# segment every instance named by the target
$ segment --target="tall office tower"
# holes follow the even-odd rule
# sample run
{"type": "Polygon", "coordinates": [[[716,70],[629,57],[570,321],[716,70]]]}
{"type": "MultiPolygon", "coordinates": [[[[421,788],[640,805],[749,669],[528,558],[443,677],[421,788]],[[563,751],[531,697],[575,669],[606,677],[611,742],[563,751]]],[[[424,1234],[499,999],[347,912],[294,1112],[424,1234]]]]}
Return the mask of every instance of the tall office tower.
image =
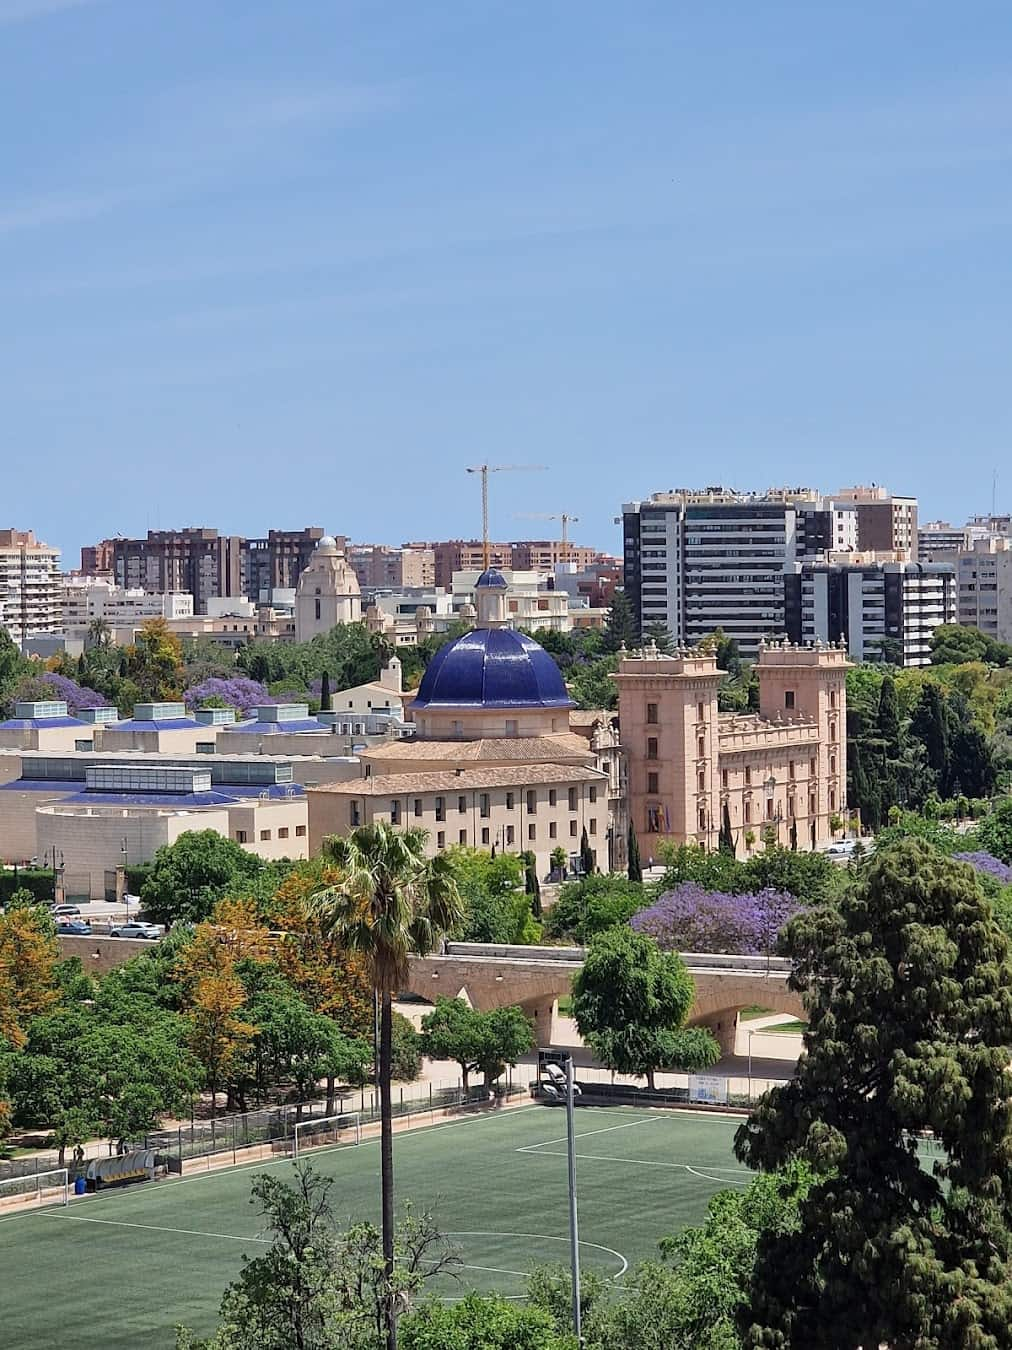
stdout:
{"type": "Polygon", "coordinates": [[[662,624],[676,643],[693,645],[719,628],[737,641],[741,655],[754,659],[760,643],[785,635],[783,572],[785,567],[804,557],[820,556],[835,546],[837,538],[852,539],[854,524],[847,507],[832,509],[813,489],[774,489],[764,493],[745,494],[714,486],[701,491],[680,490],[654,494],[647,501],[627,503],[623,508],[625,590],[640,630],[651,624],[662,624]]]}
{"type": "Polygon", "coordinates": [[[0,530],[0,627],[6,628],[14,642],[22,647],[32,637],[56,633],[61,629],[62,611],[62,581],[59,568],[60,551],[38,540],[32,531],[0,530]]]}
{"type": "Polygon", "coordinates": [[[832,496],[834,506],[854,508],[857,518],[857,549],[861,552],[891,553],[902,555],[895,561],[916,561],[918,552],[918,503],[916,497],[891,495],[884,487],[875,484],[842,489],[832,496]]]}

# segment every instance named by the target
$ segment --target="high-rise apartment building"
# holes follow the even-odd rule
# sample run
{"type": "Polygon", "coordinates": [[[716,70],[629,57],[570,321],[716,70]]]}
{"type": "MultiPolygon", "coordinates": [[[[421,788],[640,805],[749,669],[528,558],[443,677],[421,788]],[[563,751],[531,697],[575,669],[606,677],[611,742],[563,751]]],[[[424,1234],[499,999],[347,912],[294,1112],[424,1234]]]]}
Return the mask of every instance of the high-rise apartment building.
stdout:
{"type": "MultiPolygon", "coordinates": [[[[434,584],[448,591],[452,589],[453,573],[461,571],[480,571],[484,568],[482,540],[453,540],[410,544],[405,547],[431,550],[433,554],[434,584]]],[[[491,566],[511,570],[513,566],[512,544],[492,541],[489,546],[489,562],[491,566]]]]}
{"type": "Polygon", "coordinates": [[[930,665],[932,637],[937,626],[956,622],[956,573],[952,565],[869,561],[850,563],[810,560],[792,564],[784,578],[786,632],[790,640],[800,643],[844,641],[853,661],[885,661],[904,666],[930,665]]]}
{"type": "Polygon", "coordinates": [[[270,530],[266,537],[221,536],[216,529],[193,527],[180,530],[149,531],[145,538],[112,540],[112,572],[117,585],[163,593],[188,592],[194,597],[195,613],[206,613],[209,599],[235,597],[258,602],[263,593],[281,589],[294,589],[324,532],[319,526],[295,531],[270,530]]]}
{"type": "Polygon", "coordinates": [[[552,573],[558,564],[569,563],[579,571],[585,571],[602,557],[596,549],[567,542],[565,548],[560,539],[516,541],[512,544],[513,570],[526,570],[552,573]]]}
{"type": "Polygon", "coordinates": [[[737,641],[742,655],[753,658],[760,644],[785,635],[783,570],[803,557],[820,556],[834,547],[837,538],[853,539],[854,522],[846,507],[830,508],[813,489],[776,489],[760,494],[742,494],[718,487],[701,491],[681,490],[655,494],[645,501],[626,504],[623,508],[625,590],[639,628],[660,623],[677,643],[693,645],[719,628],[737,641]]]}
{"type": "Polygon", "coordinates": [[[884,487],[874,485],[843,488],[832,496],[833,505],[840,508],[852,507],[855,511],[857,523],[857,549],[861,552],[891,553],[899,556],[896,561],[916,561],[918,554],[917,498],[891,495],[884,487]]]}
{"type": "Polygon", "coordinates": [[[347,560],[355,572],[362,590],[401,589],[413,587],[433,587],[435,583],[435,555],[432,547],[405,545],[399,548],[376,544],[349,544],[346,549],[347,560]]]}
{"type": "Polygon", "coordinates": [[[62,612],[62,586],[59,566],[60,552],[35,538],[33,531],[0,530],[0,626],[6,628],[14,642],[23,647],[29,638],[56,633],[60,630],[62,612]]]}
{"type": "Polygon", "coordinates": [[[80,573],[86,576],[98,576],[113,572],[114,541],[106,539],[93,546],[82,547],[80,553],[80,573]]]}
{"type": "Polygon", "coordinates": [[[974,549],[960,553],[954,559],[957,582],[957,623],[973,627],[1002,643],[1012,643],[1012,541],[1005,538],[992,538],[978,544],[974,549]]]}

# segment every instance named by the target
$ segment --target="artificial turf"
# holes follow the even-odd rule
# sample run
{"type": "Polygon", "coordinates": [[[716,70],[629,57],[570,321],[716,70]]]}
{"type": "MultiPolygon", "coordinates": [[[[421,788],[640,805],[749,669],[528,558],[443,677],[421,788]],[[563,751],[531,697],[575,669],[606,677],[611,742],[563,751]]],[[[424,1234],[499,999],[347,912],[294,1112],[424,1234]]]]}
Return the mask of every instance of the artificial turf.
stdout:
{"type": "MultiPolygon", "coordinates": [[[[251,1178],[267,1168],[282,1177],[293,1167],[290,1158],[136,1185],[0,1220],[0,1345],[15,1350],[118,1350],[172,1347],[177,1323],[205,1334],[212,1329],[221,1292],[240,1269],[242,1254],[261,1252],[259,1215],[249,1202],[251,1178]]],[[[443,1276],[435,1294],[450,1298],[472,1288],[522,1295],[525,1273],[533,1264],[569,1260],[564,1110],[535,1106],[468,1117],[395,1136],[396,1193],[419,1208],[432,1208],[466,1264],[459,1281],[443,1276]]],[[[619,1280],[627,1267],[656,1254],[658,1239],[702,1218],[709,1197],[722,1186],[747,1184],[749,1174],[734,1161],[731,1146],[737,1121],[726,1117],[615,1108],[582,1108],[577,1114],[579,1207],[583,1266],[619,1280]]],[[[331,1199],[339,1219],[379,1218],[379,1143],[370,1138],[356,1147],[310,1150],[304,1158],[335,1181],[331,1199]]]]}

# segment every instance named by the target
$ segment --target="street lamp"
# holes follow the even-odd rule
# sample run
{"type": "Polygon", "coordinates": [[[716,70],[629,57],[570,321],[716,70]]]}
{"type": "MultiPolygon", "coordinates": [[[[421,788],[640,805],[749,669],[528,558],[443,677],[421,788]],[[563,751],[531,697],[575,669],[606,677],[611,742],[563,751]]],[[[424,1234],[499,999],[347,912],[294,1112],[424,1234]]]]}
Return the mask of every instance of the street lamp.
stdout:
{"type": "Polygon", "coordinates": [[[748,1037],[748,1091],[749,1103],[751,1106],[752,1096],[752,1038],[755,1033],[755,1028],[749,1028],[747,1035],[748,1037]]]}

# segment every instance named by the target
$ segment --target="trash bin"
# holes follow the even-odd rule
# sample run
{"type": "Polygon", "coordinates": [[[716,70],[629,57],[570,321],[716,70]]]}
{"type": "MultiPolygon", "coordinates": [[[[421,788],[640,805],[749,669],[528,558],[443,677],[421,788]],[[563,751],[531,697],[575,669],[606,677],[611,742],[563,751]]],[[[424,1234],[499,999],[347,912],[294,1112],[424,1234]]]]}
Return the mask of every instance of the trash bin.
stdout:
{"type": "Polygon", "coordinates": [[[87,1183],[85,1175],[81,1174],[76,1177],[74,1183],[74,1194],[77,1196],[85,1195],[87,1188],[87,1183]]]}

